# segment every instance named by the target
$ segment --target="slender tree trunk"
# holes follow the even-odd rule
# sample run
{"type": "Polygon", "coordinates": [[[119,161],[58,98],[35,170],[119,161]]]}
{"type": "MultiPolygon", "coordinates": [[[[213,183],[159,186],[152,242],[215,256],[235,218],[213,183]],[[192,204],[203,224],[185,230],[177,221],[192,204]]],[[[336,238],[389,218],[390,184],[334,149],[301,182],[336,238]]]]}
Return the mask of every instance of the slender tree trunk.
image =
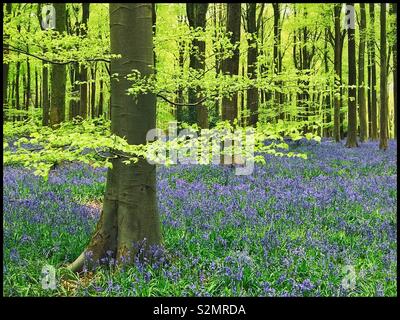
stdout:
{"type": "MultiPolygon", "coordinates": [[[[8,104],[7,101],[7,89],[9,68],[9,64],[3,62],[3,112],[3,118],[5,121],[4,114],[4,106],[8,104]]],[[[3,50],[3,54],[6,55],[10,52],[8,52],[8,47],[7,43],[9,36],[8,34],[4,34],[4,40],[6,44],[3,50]]],[[[10,15],[12,10],[12,3],[7,3],[6,5],[6,9],[5,11],[7,15],[10,15]]],[[[3,12],[3,21],[4,19],[4,10],[3,12]]]]}
{"type": "MultiPolygon", "coordinates": [[[[206,15],[208,8],[208,3],[186,3],[187,15],[190,27],[195,28],[201,28],[201,30],[205,30],[206,24],[206,15]]],[[[205,66],[205,41],[201,41],[195,37],[192,42],[192,49],[190,52],[190,68],[191,68],[197,71],[204,72],[205,66]]],[[[199,104],[195,108],[191,107],[189,109],[189,122],[194,124],[196,121],[200,128],[208,128],[208,110],[206,106],[199,104]]],[[[189,103],[195,103],[197,99],[201,99],[201,96],[198,96],[199,88],[189,88],[189,103]]]]}
{"type": "Polygon", "coordinates": [[[341,88],[341,83],[340,79],[341,69],[342,64],[341,61],[341,25],[340,16],[341,4],[335,4],[334,11],[335,33],[334,44],[335,42],[334,51],[334,60],[335,82],[334,107],[334,125],[333,132],[334,138],[336,142],[340,142],[341,138],[340,131],[340,123],[341,93],[340,86],[341,88]]]}
{"type": "Polygon", "coordinates": [[[103,93],[104,87],[104,81],[102,77],[101,76],[99,83],[99,103],[98,107],[99,107],[98,111],[98,115],[101,117],[103,114],[104,95],[104,91],[103,93]]]}
{"type": "Polygon", "coordinates": [[[360,11],[361,15],[360,24],[360,32],[359,55],[358,64],[359,68],[358,91],[359,117],[360,121],[360,141],[363,142],[367,140],[368,136],[367,112],[366,108],[365,89],[365,83],[364,79],[365,71],[364,67],[365,63],[364,61],[365,51],[366,26],[366,19],[365,4],[360,2],[360,11]]]}
{"type": "MultiPolygon", "coordinates": [[[[48,79],[49,71],[49,65],[44,62],[46,61],[42,61],[41,92],[41,99],[40,97],[41,102],[40,104],[42,108],[42,125],[44,126],[48,126],[50,122],[49,117],[50,117],[49,113],[50,107],[49,93],[48,89],[49,85],[48,79]]],[[[42,31],[45,31],[41,23],[41,11],[42,5],[40,2],[37,7],[37,13],[38,21],[42,31]]]]}
{"type": "MultiPolygon", "coordinates": [[[[139,244],[145,253],[150,253],[150,245],[156,245],[161,243],[160,221],[157,210],[156,195],[156,168],[145,160],[140,160],[136,164],[126,165],[122,163],[123,159],[113,159],[113,168],[108,170],[106,188],[102,213],[94,234],[85,250],[69,268],[74,271],[81,271],[86,257],[90,255],[93,261],[97,261],[108,254],[121,263],[132,263],[139,249],[134,244],[139,244]]],[[[135,97],[126,94],[127,89],[133,84],[123,77],[130,73],[132,69],[136,69],[144,76],[148,76],[153,73],[152,26],[152,10],[151,3],[141,4],[132,3],[120,4],[110,3],[110,22],[111,54],[121,54],[123,58],[111,60],[111,74],[118,73],[119,82],[112,78],[111,88],[112,118],[112,132],[119,136],[125,136],[130,144],[145,144],[147,131],[156,127],[156,99],[153,93],[140,94],[135,97]]]]}
{"type": "Polygon", "coordinates": [[[371,86],[371,77],[372,73],[371,62],[371,55],[369,45],[368,43],[367,49],[367,53],[368,65],[367,69],[368,81],[367,94],[368,114],[368,137],[372,136],[371,135],[372,127],[371,119],[372,117],[372,101],[371,97],[372,93],[371,86]]]}
{"type": "Polygon", "coordinates": [[[374,29],[375,25],[375,10],[374,3],[369,3],[369,12],[370,16],[371,32],[369,40],[369,46],[371,57],[371,140],[377,140],[378,138],[377,112],[377,102],[376,79],[376,75],[375,52],[375,33],[374,29]]]}
{"type": "MultiPolygon", "coordinates": [[[[232,33],[230,37],[230,41],[235,47],[232,57],[224,60],[222,64],[222,70],[223,74],[228,75],[228,74],[234,76],[239,74],[239,47],[240,37],[241,15],[241,3],[227,3],[227,33],[232,33]]],[[[222,103],[222,120],[227,120],[232,124],[238,115],[238,110],[237,101],[238,97],[237,93],[233,93],[230,98],[224,96],[222,103]]]]}
{"type": "MultiPolygon", "coordinates": [[[[325,89],[326,91],[324,94],[324,106],[323,119],[322,124],[324,129],[322,134],[326,137],[330,136],[330,127],[325,124],[332,122],[331,121],[331,105],[330,84],[329,78],[326,83],[325,89]]],[[[328,53],[329,55],[328,48],[328,27],[325,28],[324,47],[324,68],[325,74],[329,74],[328,53]]]]}
{"type": "Polygon", "coordinates": [[[397,87],[397,35],[397,3],[392,3],[391,5],[394,16],[394,20],[395,22],[392,27],[394,32],[394,41],[392,49],[393,53],[393,86],[394,90],[393,94],[394,110],[394,138],[397,139],[397,87]]]}
{"type": "MultiPolygon", "coordinates": [[[[180,39],[178,42],[178,65],[180,76],[183,77],[184,67],[184,59],[185,47],[185,43],[184,39],[180,39]]],[[[184,110],[182,105],[178,105],[177,107],[176,105],[176,118],[178,123],[182,123],[184,120],[184,110]]],[[[177,92],[177,101],[178,103],[182,103],[184,102],[183,89],[181,85],[179,85],[177,92]]],[[[178,24],[182,24],[185,20],[184,16],[178,16],[178,24]]]]}
{"type": "Polygon", "coordinates": [[[35,108],[38,108],[38,74],[36,66],[35,69],[35,97],[34,104],[35,108]]]}
{"type": "MultiPolygon", "coordinates": [[[[256,3],[247,3],[247,27],[249,35],[248,43],[247,64],[247,72],[249,79],[256,80],[257,56],[258,49],[257,44],[257,35],[256,12],[256,3]]],[[[257,124],[258,118],[258,90],[254,85],[247,90],[247,107],[249,110],[250,115],[249,120],[249,125],[254,126],[257,124]]]]}
{"type": "MultiPolygon", "coordinates": [[[[51,90],[50,113],[50,125],[53,126],[59,124],[65,120],[65,103],[66,81],[66,65],[58,65],[56,64],[52,66],[51,81],[51,90]]],[[[54,3],[55,10],[56,14],[56,29],[60,34],[66,30],[66,3],[54,3]]]]}
{"type": "MultiPolygon", "coordinates": [[[[25,96],[26,94],[25,103],[25,109],[27,113],[26,114],[24,117],[25,119],[28,118],[29,104],[30,106],[31,96],[31,69],[30,65],[29,58],[27,58],[26,63],[27,68],[26,73],[26,81],[25,96]]],[[[29,48],[28,51],[29,53],[29,48]]]]}
{"type": "Polygon", "coordinates": [[[388,146],[388,114],[387,75],[387,69],[386,65],[387,61],[387,55],[386,51],[387,49],[386,38],[386,3],[382,3],[380,10],[380,138],[379,149],[387,150],[388,146]]]}
{"type": "MultiPolygon", "coordinates": [[[[16,71],[15,90],[15,108],[16,110],[20,110],[20,63],[21,62],[17,61],[16,66],[16,71]]],[[[18,120],[20,120],[21,119],[19,115],[18,115],[14,118],[18,120]]]]}
{"type": "MultiPolygon", "coordinates": [[[[280,18],[281,20],[280,11],[280,7],[279,3],[272,3],[274,15],[274,39],[273,60],[274,66],[273,70],[275,75],[280,75],[282,68],[282,64],[281,41],[281,25],[280,18]]],[[[283,96],[281,92],[278,90],[274,92],[275,98],[275,103],[277,114],[277,119],[284,119],[284,114],[282,110],[283,96]]],[[[282,87],[282,81],[276,81],[275,86],[282,87]]]]}
{"type": "Polygon", "coordinates": [[[43,60],[42,65],[42,125],[47,127],[50,123],[50,113],[49,115],[50,109],[49,91],[48,88],[49,84],[48,83],[48,76],[49,72],[48,71],[49,65],[47,65],[43,60]]]}
{"type": "MultiPolygon", "coordinates": [[[[355,30],[350,24],[348,27],[348,92],[348,128],[346,146],[349,148],[358,146],[357,141],[357,116],[356,93],[356,79],[355,40],[355,30]]],[[[349,19],[355,19],[354,3],[348,3],[345,10],[349,10],[349,19]]]]}
{"type": "Polygon", "coordinates": [[[91,110],[92,118],[94,118],[97,116],[96,113],[96,66],[95,64],[91,70],[91,81],[92,79],[91,86],[91,110]]]}
{"type": "MultiPolygon", "coordinates": [[[[80,69],[80,81],[82,82],[80,86],[80,115],[83,119],[87,118],[88,112],[88,83],[87,85],[88,77],[88,70],[86,65],[82,65],[80,69]]],[[[85,37],[87,33],[87,26],[89,18],[90,7],[90,3],[82,3],[82,20],[80,34],[85,37]]]]}

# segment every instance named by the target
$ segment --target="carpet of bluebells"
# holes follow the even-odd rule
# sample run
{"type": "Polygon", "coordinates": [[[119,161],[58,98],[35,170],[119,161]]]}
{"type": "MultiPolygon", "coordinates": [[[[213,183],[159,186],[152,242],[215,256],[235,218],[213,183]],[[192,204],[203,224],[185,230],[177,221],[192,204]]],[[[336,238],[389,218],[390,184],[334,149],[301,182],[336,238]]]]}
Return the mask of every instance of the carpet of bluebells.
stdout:
{"type": "Polygon", "coordinates": [[[305,296],[397,296],[397,250],[397,143],[391,140],[387,151],[380,151],[376,142],[362,143],[359,148],[349,149],[325,139],[321,144],[307,141],[293,144],[295,150],[307,153],[308,159],[266,156],[266,165],[257,165],[251,176],[236,176],[231,168],[218,166],[191,166],[159,167],[157,175],[158,203],[166,249],[175,259],[139,264],[116,271],[113,267],[103,266],[94,273],[87,272],[73,281],[58,281],[56,290],[42,289],[41,272],[44,265],[56,266],[58,280],[63,266],[75,259],[86,245],[98,219],[105,187],[106,169],[95,169],[76,163],[60,165],[52,171],[47,182],[25,169],[5,166],[3,174],[4,191],[3,244],[3,295],[10,296],[305,296]]]}

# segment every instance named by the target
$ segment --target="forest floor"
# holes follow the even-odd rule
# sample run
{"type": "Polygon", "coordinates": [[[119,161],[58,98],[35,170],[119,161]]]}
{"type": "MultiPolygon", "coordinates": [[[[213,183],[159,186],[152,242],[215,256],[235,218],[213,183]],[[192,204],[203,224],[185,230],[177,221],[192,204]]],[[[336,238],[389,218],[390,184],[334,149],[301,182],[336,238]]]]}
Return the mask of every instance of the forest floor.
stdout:
{"type": "MultiPolygon", "coordinates": [[[[5,167],[3,173],[3,225],[4,231],[3,254],[3,296],[14,296],[214,296],[396,296],[397,292],[397,165],[397,144],[392,140],[387,151],[379,151],[377,142],[362,143],[359,148],[348,149],[327,139],[320,144],[311,141],[300,144],[297,148],[308,154],[308,159],[266,156],[266,165],[257,165],[251,176],[236,176],[230,168],[218,166],[177,166],[168,168],[160,167],[157,174],[158,200],[165,246],[174,258],[155,264],[140,264],[117,271],[104,266],[94,274],[88,272],[75,281],[58,281],[56,290],[42,289],[41,275],[42,267],[49,264],[58,268],[75,259],[86,245],[100,213],[106,178],[105,169],[95,169],[76,163],[62,165],[52,171],[47,182],[24,169],[15,167],[5,167]]],[[[62,269],[57,269],[57,279],[62,269]]]]}

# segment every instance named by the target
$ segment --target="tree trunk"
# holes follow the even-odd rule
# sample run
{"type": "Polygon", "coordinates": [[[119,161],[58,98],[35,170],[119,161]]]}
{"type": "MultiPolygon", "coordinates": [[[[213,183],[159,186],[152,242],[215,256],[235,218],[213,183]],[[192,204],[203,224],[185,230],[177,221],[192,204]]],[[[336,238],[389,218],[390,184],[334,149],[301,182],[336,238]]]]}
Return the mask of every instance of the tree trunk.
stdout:
{"type": "Polygon", "coordinates": [[[391,5],[394,16],[394,20],[395,22],[393,25],[394,37],[394,41],[392,49],[393,53],[393,86],[394,90],[393,94],[394,110],[394,138],[397,139],[397,87],[397,35],[397,3],[392,3],[391,5]]]}
{"type": "MultiPolygon", "coordinates": [[[[3,111],[3,120],[4,118],[4,105],[7,105],[7,90],[8,78],[9,68],[9,64],[3,62],[3,111]]],[[[7,2],[6,7],[6,11],[5,11],[7,15],[10,15],[12,10],[12,4],[7,2]]],[[[5,45],[3,50],[3,54],[6,55],[8,54],[8,45],[5,45]]],[[[4,39],[7,44],[7,42],[9,35],[8,34],[4,34],[4,39]]],[[[3,13],[3,21],[4,19],[4,11],[3,13]]]]}
{"type": "MultiPolygon", "coordinates": [[[[187,3],[186,5],[188,21],[191,28],[205,30],[206,24],[206,15],[208,7],[208,3],[187,3]]],[[[192,47],[190,51],[190,68],[200,72],[200,73],[204,72],[205,66],[205,41],[201,41],[196,38],[192,40],[192,47]]],[[[200,104],[195,107],[189,107],[189,123],[193,123],[197,122],[200,128],[208,128],[208,110],[206,106],[200,104]]],[[[197,94],[200,89],[198,88],[189,88],[189,103],[194,103],[202,97],[197,94]]]]}
{"type": "Polygon", "coordinates": [[[99,104],[98,115],[101,117],[103,114],[104,95],[103,91],[104,89],[104,81],[102,77],[101,76],[99,83],[99,104]]]}
{"type": "Polygon", "coordinates": [[[334,138],[336,142],[340,142],[341,138],[340,131],[340,118],[341,98],[340,96],[341,92],[340,88],[341,84],[340,77],[342,64],[341,59],[341,23],[340,18],[341,4],[335,4],[334,11],[334,19],[335,29],[334,44],[335,42],[334,51],[334,61],[335,83],[334,106],[334,125],[333,132],[334,138]]]}
{"type": "Polygon", "coordinates": [[[369,3],[369,12],[370,16],[371,32],[369,40],[369,46],[371,58],[371,140],[377,140],[378,136],[377,115],[377,102],[376,79],[376,75],[375,52],[375,33],[374,29],[375,25],[375,18],[374,3],[369,3]]]}
{"type": "MultiPolygon", "coordinates": [[[[222,70],[223,74],[228,75],[238,75],[239,71],[239,46],[240,38],[241,16],[241,3],[227,3],[227,27],[226,29],[227,33],[231,32],[230,41],[235,47],[233,52],[233,56],[224,60],[222,64],[222,70]]],[[[222,103],[222,120],[227,120],[232,124],[237,117],[238,113],[238,109],[237,102],[238,96],[237,92],[234,92],[229,99],[229,97],[224,97],[222,103]]]]}
{"type": "MultiPolygon", "coordinates": [[[[28,57],[26,60],[27,71],[26,69],[26,78],[25,97],[25,108],[26,114],[23,119],[27,119],[28,118],[28,114],[31,97],[31,69],[29,59],[28,57]]],[[[29,49],[27,49],[27,52],[29,52],[29,49]]]]}
{"type": "Polygon", "coordinates": [[[50,108],[50,104],[48,86],[48,73],[49,75],[48,68],[49,67],[43,60],[42,65],[42,125],[44,126],[48,126],[50,122],[50,113],[49,115],[50,108]]]}
{"type": "MultiPolygon", "coordinates": [[[[16,70],[15,89],[15,110],[20,110],[20,63],[21,62],[17,61],[16,66],[16,70]]],[[[19,115],[16,115],[15,119],[18,120],[20,120],[21,119],[19,115]]]]}
{"type": "MultiPolygon", "coordinates": [[[[351,24],[348,27],[348,129],[347,136],[346,147],[350,148],[358,146],[357,141],[357,116],[356,93],[356,79],[355,40],[355,30],[351,24]]],[[[349,12],[349,19],[353,21],[355,18],[354,3],[346,4],[346,8],[349,12]]]]}
{"type": "MultiPolygon", "coordinates": [[[[50,122],[50,125],[53,126],[59,124],[65,120],[65,103],[66,81],[66,66],[54,64],[52,67],[51,80],[50,122]]],[[[54,3],[55,10],[56,14],[56,29],[60,34],[66,30],[66,3],[54,3]]]]}
{"type": "Polygon", "coordinates": [[[34,104],[35,108],[38,108],[39,104],[39,96],[38,79],[38,74],[36,66],[35,68],[35,100],[34,104]]]}
{"type": "MultiPolygon", "coordinates": [[[[273,60],[274,66],[273,70],[275,75],[280,75],[282,68],[282,63],[281,42],[281,38],[280,7],[279,3],[272,3],[273,8],[274,24],[274,39],[273,60]]],[[[283,96],[281,92],[278,89],[275,93],[275,103],[277,114],[277,119],[284,119],[284,114],[282,110],[283,96]]],[[[275,86],[282,87],[282,81],[275,81],[275,86]]]]}
{"type": "MultiPolygon", "coordinates": [[[[126,165],[121,162],[125,159],[113,159],[113,168],[108,170],[107,181],[102,213],[94,234],[89,244],[83,253],[68,267],[74,271],[80,271],[84,265],[85,257],[91,256],[92,261],[96,261],[108,255],[116,258],[119,263],[132,263],[139,249],[133,244],[140,244],[147,254],[150,245],[161,243],[160,224],[156,200],[156,168],[145,160],[139,160],[137,164],[126,165]]],[[[151,3],[141,4],[132,3],[120,4],[110,3],[110,26],[111,54],[121,54],[122,58],[111,60],[111,74],[118,73],[118,81],[113,79],[111,84],[112,122],[112,132],[117,135],[126,137],[130,144],[145,144],[147,131],[156,127],[156,99],[153,93],[140,94],[135,97],[126,95],[126,90],[133,84],[123,77],[136,68],[143,76],[148,76],[153,73],[152,26],[152,10],[151,3]]]]}
{"type": "Polygon", "coordinates": [[[368,79],[367,94],[368,114],[368,137],[370,137],[372,129],[371,121],[372,115],[372,101],[371,97],[372,93],[371,88],[371,77],[372,73],[371,62],[371,54],[369,46],[369,44],[368,42],[367,49],[367,57],[368,61],[367,74],[368,79]]]}
{"type": "Polygon", "coordinates": [[[366,108],[365,89],[365,82],[364,78],[365,72],[364,67],[365,63],[364,59],[365,53],[366,24],[366,19],[365,4],[360,2],[360,10],[361,16],[360,23],[360,27],[359,34],[360,32],[359,55],[358,64],[359,68],[358,91],[359,117],[360,121],[360,141],[363,142],[367,140],[368,135],[367,112],[366,108]]]}
{"type": "Polygon", "coordinates": [[[387,47],[386,40],[387,42],[386,27],[386,3],[381,4],[380,15],[380,138],[379,149],[386,150],[388,147],[388,119],[387,80],[387,66],[386,68],[387,56],[386,51],[387,47]]]}
{"type": "MultiPolygon", "coordinates": [[[[184,59],[185,47],[185,43],[184,39],[180,39],[178,42],[178,65],[180,76],[183,77],[184,67],[184,59]]],[[[182,123],[184,120],[184,110],[182,105],[177,105],[176,108],[176,118],[178,123],[182,123]]],[[[178,103],[182,103],[184,102],[183,89],[181,85],[180,84],[177,90],[177,101],[178,103]]],[[[183,24],[185,20],[184,16],[178,16],[178,24],[183,24]]]]}
{"type": "MultiPolygon", "coordinates": [[[[80,81],[82,82],[80,86],[80,116],[84,119],[86,119],[88,112],[88,83],[87,85],[88,78],[88,74],[87,76],[88,70],[86,65],[82,65],[80,69],[80,81]]],[[[87,34],[87,25],[89,18],[90,7],[90,3],[82,3],[82,21],[81,25],[82,27],[80,31],[81,35],[84,36],[87,34]]]]}
{"type": "Polygon", "coordinates": [[[91,78],[92,82],[91,83],[91,114],[92,118],[95,118],[97,116],[96,113],[96,65],[94,65],[91,70],[91,78]]]}
{"type": "MultiPolygon", "coordinates": [[[[257,44],[257,35],[256,12],[256,3],[247,3],[247,27],[250,38],[248,40],[247,67],[247,71],[249,79],[256,80],[257,56],[258,49],[257,44]]],[[[255,86],[251,86],[247,91],[247,107],[250,113],[249,120],[249,126],[256,126],[258,119],[258,90],[255,86]]]]}
{"type": "MultiPolygon", "coordinates": [[[[322,133],[325,137],[329,137],[331,132],[330,127],[331,126],[327,126],[327,123],[331,123],[332,119],[331,118],[331,101],[330,88],[331,84],[329,78],[326,83],[325,89],[326,91],[324,94],[324,111],[322,117],[322,124],[323,128],[324,128],[322,133]]],[[[328,53],[329,55],[328,48],[328,36],[329,34],[328,27],[325,28],[324,47],[324,68],[325,74],[329,74],[328,53]]]]}

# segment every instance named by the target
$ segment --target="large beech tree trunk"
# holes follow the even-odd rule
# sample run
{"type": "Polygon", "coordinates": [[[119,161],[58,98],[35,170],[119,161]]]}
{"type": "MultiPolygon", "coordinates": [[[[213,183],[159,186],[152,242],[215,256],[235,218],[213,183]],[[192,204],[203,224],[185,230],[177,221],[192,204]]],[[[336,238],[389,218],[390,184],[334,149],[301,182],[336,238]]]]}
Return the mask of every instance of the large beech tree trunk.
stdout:
{"type": "MultiPolygon", "coordinates": [[[[94,234],[89,244],[83,253],[68,267],[75,272],[82,269],[86,255],[90,252],[91,259],[95,261],[111,253],[120,262],[131,262],[137,252],[137,248],[133,244],[142,242],[145,238],[146,248],[153,244],[160,244],[161,240],[160,224],[156,200],[156,168],[145,160],[139,160],[137,164],[126,165],[121,162],[125,159],[118,158],[113,160],[113,168],[108,170],[106,188],[102,213],[94,234]]],[[[110,21],[111,53],[116,54],[121,54],[122,58],[111,60],[111,74],[118,73],[118,80],[112,79],[111,88],[112,132],[120,136],[125,136],[130,144],[145,144],[147,131],[156,127],[156,99],[153,93],[141,94],[135,97],[126,94],[127,89],[133,84],[124,77],[134,69],[138,70],[143,76],[148,76],[153,72],[152,27],[152,5],[131,3],[121,4],[110,3],[110,21]]]]}

